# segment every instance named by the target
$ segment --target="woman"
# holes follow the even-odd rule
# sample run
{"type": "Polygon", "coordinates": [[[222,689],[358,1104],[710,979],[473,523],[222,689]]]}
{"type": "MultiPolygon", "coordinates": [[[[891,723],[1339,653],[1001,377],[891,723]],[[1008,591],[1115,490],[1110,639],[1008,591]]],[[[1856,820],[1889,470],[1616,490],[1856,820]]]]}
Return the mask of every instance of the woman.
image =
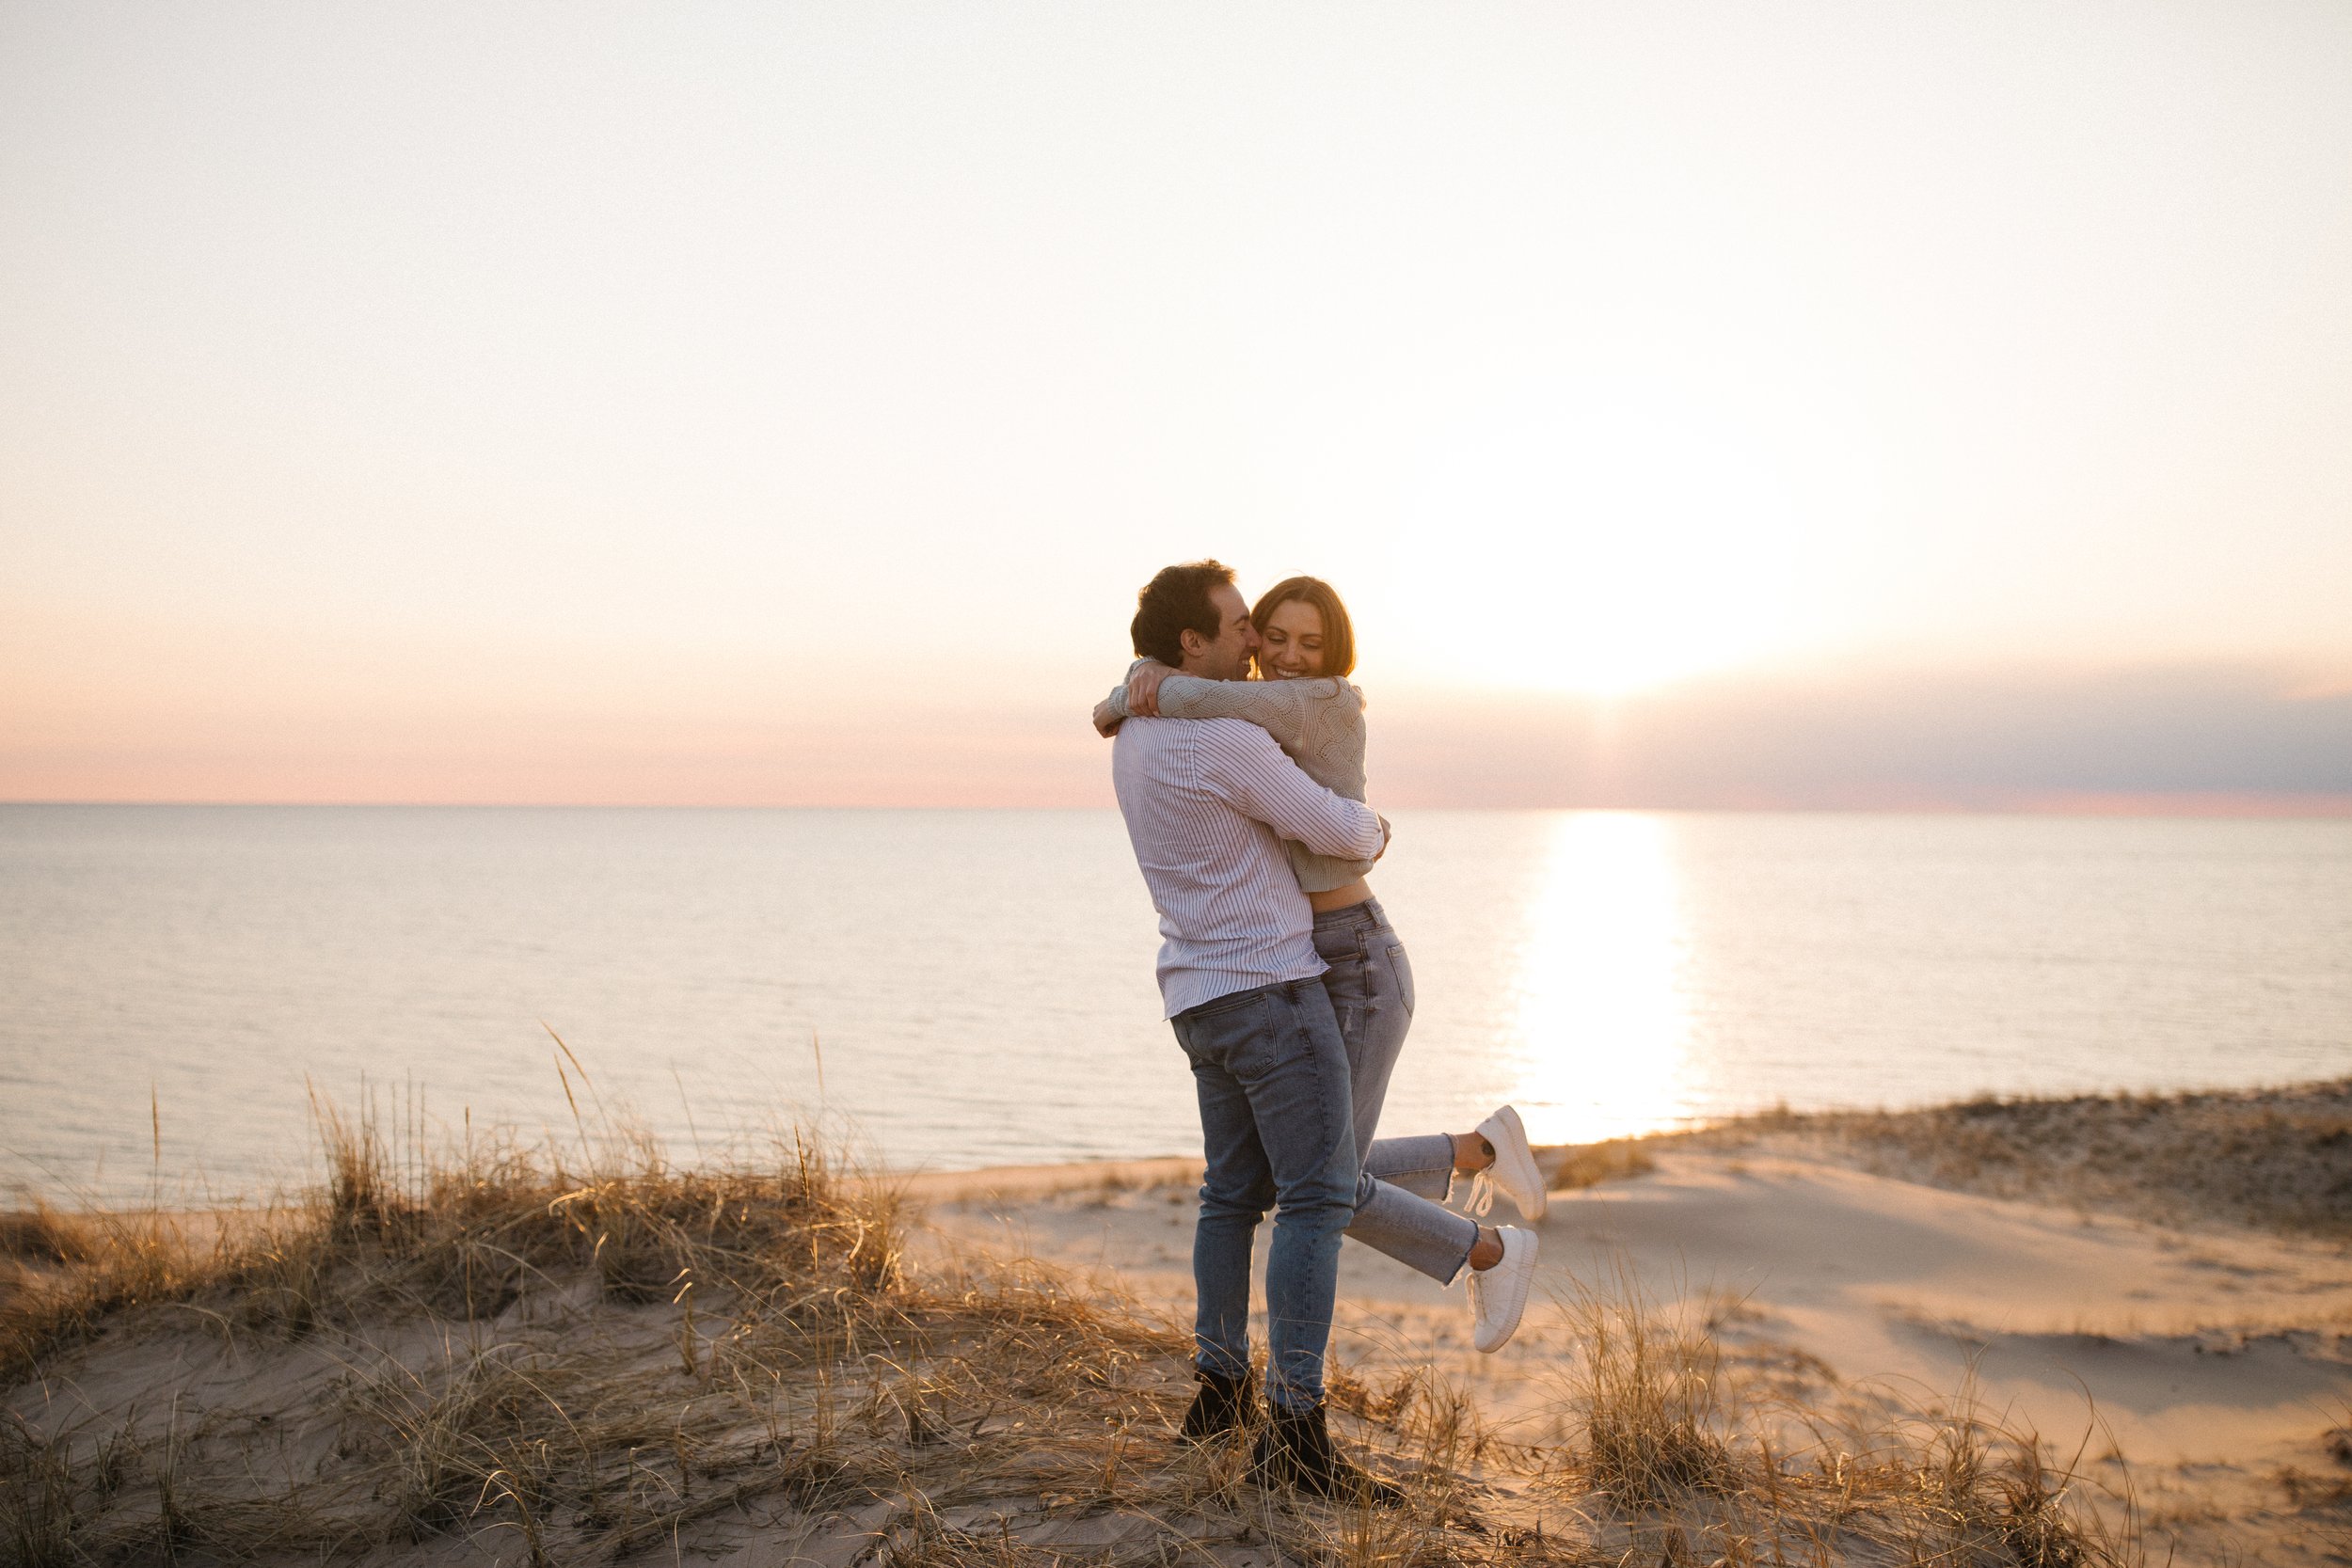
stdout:
{"type": "MultiPolygon", "coordinates": [[[[1469,1264],[1477,1316],[1476,1348],[1492,1352],[1509,1338],[1524,1303],[1527,1270],[1511,1269],[1517,1301],[1484,1301],[1481,1275],[1502,1260],[1515,1236],[1532,1262],[1534,1238],[1528,1232],[1482,1227],[1440,1208],[1457,1174],[1475,1178],[1472,1210],[1483,1216],[1499,1186],[1532,1222],[1546,1211],[1546,1190],[1516,1110],[1505,1104],[1470,1133],[1375,1139],[1385,1094],[1415,1006],[1412,975],[1403,944],[1367,883],[1372,863],[1338,861],[1289,841],[1285,847],[1313,912],[1313,943],[1328,969],[1323,977],[1351,1064],[1354,1131],[1362,1166],[1352,1234],[1446,1284],[1469,1264]]],[[[1354,800],[1365,800],[1363,698],[1344,678],[1354,668],[1353,625],[1336,591],[1317,578],[1294,576],[1267,590],[1251,610],[1259,641],[1256,681],[1225,682],[1183,675],[1146,658],[1094,713],[1098,730],[1110,735],[1127,717],[1232,718],[1259,724],[1318,783],[1354,800]]]]}

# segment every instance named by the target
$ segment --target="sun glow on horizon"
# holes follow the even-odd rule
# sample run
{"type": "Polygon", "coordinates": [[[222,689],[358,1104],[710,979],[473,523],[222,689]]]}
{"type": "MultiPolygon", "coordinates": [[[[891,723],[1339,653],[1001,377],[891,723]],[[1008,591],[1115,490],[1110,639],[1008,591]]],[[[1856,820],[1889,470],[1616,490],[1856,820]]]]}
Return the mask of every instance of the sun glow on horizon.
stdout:
{"type": "Polygon", "coordinates": [[[1513,1093],[1542,1141],[1591,1142],[1678,1125],[1691,1103],[1690,1022],[1680,978],[1686,938],[1669,826],[1655,816],[1615,812],[1572,812],[1555,819],[1542,887],[1529,911],[1518,966],[1516,1034],[1520,1085],[1513,1093]]]}

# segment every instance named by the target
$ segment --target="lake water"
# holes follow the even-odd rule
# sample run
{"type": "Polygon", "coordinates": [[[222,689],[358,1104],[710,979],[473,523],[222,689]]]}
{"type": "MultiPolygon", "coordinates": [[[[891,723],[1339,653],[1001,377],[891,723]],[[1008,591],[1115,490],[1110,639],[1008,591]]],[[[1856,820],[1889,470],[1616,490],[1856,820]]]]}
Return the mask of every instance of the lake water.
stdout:
{"type": "MultiPolygon", "coordinates": [[[[625,1105],[681,1154],[818,1112],[891,1166],[936,1168],[1188,1151],[1198,1141],[1189,1082],[1152,987],[1154,922],[1116,813],[0,806],[0,1181],[120,1199],[161,1182],[174,1195],[249,1193],[308,1175],[308,1085],[349,1106],[369,1084],[443,1123],[571,1129],[548,1028],[562,1032],[607,1105],[625,1105]]],[[[1510,1099],[1539,1140],[1592,1139],[1753,1108],[1920,1104],[1977,1094],[2252,1085],[2352,1072],[2352,822],[1807,815],[1397,812],[1395,843],[1375,881],[1416,968],[1419,1015],[1391,1094],[1387,1131],[1460,1130],[1510,1099]]]]}

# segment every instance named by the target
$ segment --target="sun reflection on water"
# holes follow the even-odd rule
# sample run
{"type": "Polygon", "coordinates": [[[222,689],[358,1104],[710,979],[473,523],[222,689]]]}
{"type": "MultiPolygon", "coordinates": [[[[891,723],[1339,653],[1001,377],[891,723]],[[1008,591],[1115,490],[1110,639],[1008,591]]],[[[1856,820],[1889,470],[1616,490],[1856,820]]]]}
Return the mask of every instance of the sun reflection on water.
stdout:
{"type": "Polygon", "coordinates": [[[1551,830],[1544,876],[1529,910],[1519,958],[1514,1042],[1519,1056],[1515,1099],[1538,1142],[1586,1142],[1677,1124],[1692,1102],[1689,1008],[1680,982],[1686,942],[1671,825],[1661,817],[1626,813],[1579,812],[1562,815],[1551,830]]]}

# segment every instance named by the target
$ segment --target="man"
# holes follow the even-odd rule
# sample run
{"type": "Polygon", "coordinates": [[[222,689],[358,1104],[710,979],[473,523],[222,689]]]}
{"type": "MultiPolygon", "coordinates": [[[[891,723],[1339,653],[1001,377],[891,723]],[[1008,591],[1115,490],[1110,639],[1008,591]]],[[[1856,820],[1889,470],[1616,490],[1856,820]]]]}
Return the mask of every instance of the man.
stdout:
{"type": "MultiPolygon", "coordinates": [[[[1114,744],[1114,784],[1134,847],[1162,920],[1158,975],[1167,1013],[1195,1073],[1207,1161],[1194,1245],[1198,1394],[1182,1431],[1196,1441],[1241,1428],[1253,1402],[1248,1338],[1252,1237],[1269,1204],[1276,1219],[1267,1274],[1269,1421],[1252,1454],[1259,1478],[1314,1493],[1396,1505],[1403,1496],[1338,1454],[1329,1441],[1322,1396],[1341,1238],[1353,1217],[1359,1173],[1345,1046],[1323,986],[1309,909],[1279,840],[1288,837],[1339,859],[1374,859],[1386,847],[1386,824],[1367,806],[1334,794],[1304,774],[1260,727],[1236,720],[1127,720],[1114,744]]],[[[1188,674],[1221,680],[1244,679],[1259,641],[1231,568],[1208,560],[1163,569],[1139,594],[1133,647],[1188,674]]]]}

